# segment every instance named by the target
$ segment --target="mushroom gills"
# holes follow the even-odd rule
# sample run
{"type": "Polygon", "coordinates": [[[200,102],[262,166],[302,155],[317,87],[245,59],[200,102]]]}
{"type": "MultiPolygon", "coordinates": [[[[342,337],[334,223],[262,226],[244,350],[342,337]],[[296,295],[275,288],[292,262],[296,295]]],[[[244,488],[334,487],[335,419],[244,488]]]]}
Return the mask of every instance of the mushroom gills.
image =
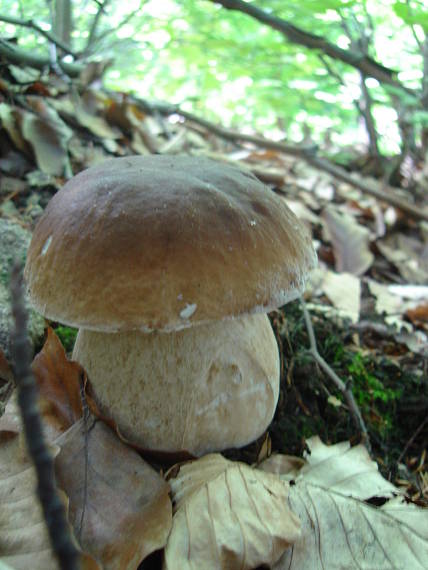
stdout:
{"type": "Polygon", "coordinates": [[[172,333],[143,333],[139,331],[108,333],[80,329],[76,341],[73,358],[81,363],[87,371],[100,410],[116,422],[122,434],[129,440],[147,449],[175,452],[186,450],[195,455],[246,445],[261,435],[271,422],[278,400],[280,371],[278,347],[267,314],[256,314],[233,319],[221,320],[172,333]]]}

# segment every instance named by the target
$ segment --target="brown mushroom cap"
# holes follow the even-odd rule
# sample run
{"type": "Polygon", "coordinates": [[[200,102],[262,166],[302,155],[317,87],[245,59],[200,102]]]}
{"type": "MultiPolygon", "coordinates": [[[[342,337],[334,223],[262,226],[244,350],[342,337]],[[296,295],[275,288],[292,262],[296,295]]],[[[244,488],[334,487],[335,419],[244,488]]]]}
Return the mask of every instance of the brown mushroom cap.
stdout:
{"type": "Polygon", "coordinates": [[[182,156],[135,156],[108,160],[75,176],[53,197],[36,227],[28,254],[25,273],[32,303],[46,317],[74,326],[108,332],[122,330],[171,331],[228,317],[268,311],[298,296],[303,289],[307,273],[315,265],[316,257],[308,232],[281,199],[249,173],[206,158],[182,156]]]}

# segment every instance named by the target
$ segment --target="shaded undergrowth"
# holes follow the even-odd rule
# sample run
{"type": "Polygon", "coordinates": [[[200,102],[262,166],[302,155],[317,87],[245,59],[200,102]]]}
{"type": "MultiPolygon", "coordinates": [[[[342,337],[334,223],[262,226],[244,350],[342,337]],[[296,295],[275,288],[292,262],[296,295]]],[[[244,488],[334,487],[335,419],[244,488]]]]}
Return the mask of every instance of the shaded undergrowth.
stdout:
{"type": "MultiPolygon", "coordinates": [[[[427,439],[428,430],[422,430],[408,446],[408,443],[423,422],[428,408],[428,378],[424,372],[422,358],[403,349],[392,354],[386,338],[369,339],[353,330],[348,324],[311,312],[319,352],[344,382],[349,382],[368,429],[374,454],[384,475],[393,479],[397,474],[397,461],[411,461],[422,456],[427,439]]],[[[358,441],[354,424],[340,393],[325,374],[320,370],[307,350],[309,342],[302,311],[299,302],[287,304],[285,309],[272,315],[272,322],[282,348],[283,360],[280,398],[276,414],[270,428],[273,449],[283,453],[301,455],[305,445],[305,438],[318,434],[325,443],[335,443],[343,440],[358,441]]]]}

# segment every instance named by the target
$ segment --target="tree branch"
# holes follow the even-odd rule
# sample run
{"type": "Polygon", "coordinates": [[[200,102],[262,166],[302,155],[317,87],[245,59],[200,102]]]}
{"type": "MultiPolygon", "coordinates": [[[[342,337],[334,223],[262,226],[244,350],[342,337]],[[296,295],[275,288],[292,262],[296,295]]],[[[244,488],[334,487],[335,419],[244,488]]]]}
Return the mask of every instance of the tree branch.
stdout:
{"type": "Polygon", "coordinates": [[[360,79],[362,94],[362,98],[359,102],[358,107],[363,118],[369,138],[369,151],[371,156],[378,157],[380,156],[377,131],[375,125],[372,113],[372,99],[366,84],[364,75],[361,74],[360,79]]]}
{"type": "Polygon", "coordinates": [[[321,356],[318,351],[315,335],[309,312],[303,299],[300,298],[301,305],[302,307],[310,344],[309,352],[320,367],[334,383],[336,387],[342,394],[347,404],[355,425],[359,432],[362,440],[370,454],[371,452],[371,447],[368,432],[363,418],[353,395],[351,388],[342,381],[341,379],[321,356]]]}
{"type": "MultiPolygon", "coordinates": [[[[117,33],[117,31],[127,24],[135,15],[135,14],[139,12],[143,4],[147,0],[140,0],[139,6],[136,10],[132,11],[125,16],[121,22],[120,22],[114,27],[106,30],[97,36],[94,36],[92,40],[92,50],[88,45],[85,49],[84,53],[86,54],[94,52],[94,47],[107,37],[112,34],[117,33]]],[[[106,0],[106,4],[108,0],[106,0]]]]}
{"type": "Polygon", "coordinates": [[[280,18],[274,16],[249,3],[242,0],[209,0],[212,2],[220,4],[226,9],[239,11],[246,14],[283,34],[288,40],[296,44],[301,45],[309,49],[320,50],[329,56],[352,66],[357,69],[365,76],[376,78],[379,82],[390,85],[404,90],[410,92],[412,92],[396,79],[396,72],[382,65],[368,56],[361,53],[343,49],[332,43],[320,36],[307,32],[280,18]]]}
{"type": "Polygon", "coordinates": [[[153,103],[137,98],[133,98],[149,115],[158,112],[165,116],[176,114],[205,128],[220,137],[230,141],[239,143],[248,142],[257,146],[278,151],[288,155],[299,157],[317,169],[326,172],[332,176],[358,189],[365,194],[370,195],[377,199],[393,206],[415,219],[428,221],[428,210],[407,203],[396,195],[398,189],[388,186],[383,190],[366,181],[354,177],[345,170],[326,159],[321,158],[316,155],[317,145],[303,146],[292,145],[281,142],[274,141],[261,137],[240,133],[212,123],[193,114],[182,110],[178,106],[162,103],[153,103]]]}
{"type": "Polygon", "coordinates": [[[98,9],[93,19],[87,42],[84,50],[83,51],[85,54],[89,52],[90,48],[95,41],[97,29],[103,15],[110,1],[111,0],[104,0],[104,3],[98,2],[98,9]]]}
{"type": "MultiPolygon", "coordinates": [[[[24,64],[36,69],[42,70],[50,68],[51,64],[50,58],[40,55],[36,55],[29,51],[16,46],[5,40],[0,38],[0,57],[2,56],[11,63],[18,65],[24,64]]],[[[74,63],[69,63],[59,60],[58,64],[67,75],[71,77],[77,77],[83,71],[84,67],[82,64],[74,63]]]]}
{"type": "Polygon", "coordinates": [[[21,268],[15,265],[12,271],[11,280],[11,288],[12,310],[15,323],[15,328],[12,334],[12,348],[14,359],[14,374],[18,392],[18,401],[21,412],[28,450],[35,467],[37,476],[37,492],[43,511],[53,549],[60,565],[61,570],[78,570],[79,554],[71,539],[68,523],[64,506],[60,499],[56,488],[53,459],[45,443],[42,424],[37,403],[37,389],[35,380],[31,370],[31,355],[27,329],[28,316],[25,307],[21,268]]]}
{"type": "Polygon", "coordinates": [[[12,24],[16,26],[29,28],[34,30],[54,44],[61,49],[66,53],[76,58],[76,54],[71,48],[55,35],[52,33],[43,29],[31,19],[25,20],[17,18],[4,14],[0,14],[0,21],[12,24]]]}

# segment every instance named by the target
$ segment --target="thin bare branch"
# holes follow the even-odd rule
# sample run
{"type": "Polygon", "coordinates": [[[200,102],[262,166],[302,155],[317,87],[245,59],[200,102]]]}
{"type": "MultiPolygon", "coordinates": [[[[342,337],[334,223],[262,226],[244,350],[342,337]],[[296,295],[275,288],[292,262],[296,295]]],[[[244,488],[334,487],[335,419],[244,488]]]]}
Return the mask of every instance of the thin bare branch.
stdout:
{"type": "Polygon", "coordinates": [[[20,27],[24,27],[32,29],[47,39],[61,49],[67,54],[76,57],[76,53],[66,44],[62,41],[57,36],[50,32],[45,30],[37,24],[37,23],[30,19],[26,20],[3,14],[0,14],[0,20],[20,27]]]}
{"type": "Polygon", "coordinates": [[[404,86],[396,77],[396,72],[384,66],[370,57],[357,51],[343,49],[327,40],[323,37],[308,32],[299,28],[287,21],[259,8],[252,3],[241,0],[209,0],[212,2],[221,4],[225,9],[239,11],[261,22],[284,35],[288,40],[296,44],[301,45],[309,49],[320,50],[333,59],[339,60],[352,66],[357,69],[366,76],[372,77],[376,78],[379,82],[391,85],[406,91],[411,91],[404,86]]]}
{"type": "Polygon", "coordinates": [[[321,356],[318,351],[315,335],[309,312],[302,297],[300,300],[303,311],[305,322],[310,344],[309,352],[320,367],[333,382],[338,390],[342,393],[352,417],[353,421],[361,436],[362,441],[371,454],[371,448],[370,441],[367,429],[361,413],[355,400],[350,386],[346,384],[342,380],[321,356]]]}
{"type": "Polygon", "coordinates": [[[59,496],[56,488],[53,459],[44,440],[43,429],[37,402],[37,389],[35,380],[31,370],[31,353],[27,327],[28,317],[24,300],[22,270],[20,266],[15,265],[12,271],[11,280],[12,311],[16,328],[12,332],[12,351],[14,359],[14,375],[18,392],[18,402],[21,412],[28,450],[35,467],[37,476],[37,492],[43,511],[51,542],[52,548],[58,560],[61,570],[79,570],[79,553],[72,541],[64,505],[59,496]]]}
{"type": "MultiPolygon", "coordinates": [[[[414,24],[410,24],[411,31],[416,43],[418,47],[421,52],[423,51],[423,43],[419,38],[416,32],[414,24]]],[[[411,6],[409,0],[406,0],[406,4],[408,8],[409,12],[411,12],[411,6]]]]}
{"type": "Polygon", "coordinates": [[[335,178],[349,184],[364,193],[393,206],[415,219],[428,221],[428,211],[407,202],[397,196],[398,189],[388,186],[381,189],[375,186],[375,184],[353,176],[343,169],[327,159],[317,156],[317,145],[301,146],[274,141],[261,137],[240,133],[212,123],[189,112],[182,110],[177,106],[163,103],[153,103],[135,97],[135,100],[147,112],[152,114],[156,111],[164,115],[176,114],[196,124],[200,125],[221,138],[238,143],[247,142],[259,147],[274,150],[289,155],[298,157],[317,169],[328,173],[335,178]]]}
{"type": "Polygon", "coordinates": [[[91,45],[87,45],[84,52],[86,55],[93,52],[102,40],[103,40],[110,35],[117,33],[121,28],[131,21],[131,20],[141,9],[146,0],[140,0],[138,8],[128,13],[116,26],[109,28],[97,36],[94,36],[92,39],[91,45]]]}
{"type": "Polygon", "coordinates": [[[84,53],[87,53],[94,42],[96,37],[96,32],[102,17],[105,13],[110,0],[104,0],[103,4],[102,2],[97,2],[98,8],[97,12],[94,17],[92,23],[85,49],[84,48],[84,53]]]}
{"type": "Polygon", "coordinates": [[[360,73],[360,82],[362,94],[362,98],[360,99],[358,107],[363,118],[369,139],[370,154],[375,157],[379,157],[380,156],[378,140],[378,134],[376,129],[372,112],[372,98],[366,84],[365,77],[360,73]]]}

